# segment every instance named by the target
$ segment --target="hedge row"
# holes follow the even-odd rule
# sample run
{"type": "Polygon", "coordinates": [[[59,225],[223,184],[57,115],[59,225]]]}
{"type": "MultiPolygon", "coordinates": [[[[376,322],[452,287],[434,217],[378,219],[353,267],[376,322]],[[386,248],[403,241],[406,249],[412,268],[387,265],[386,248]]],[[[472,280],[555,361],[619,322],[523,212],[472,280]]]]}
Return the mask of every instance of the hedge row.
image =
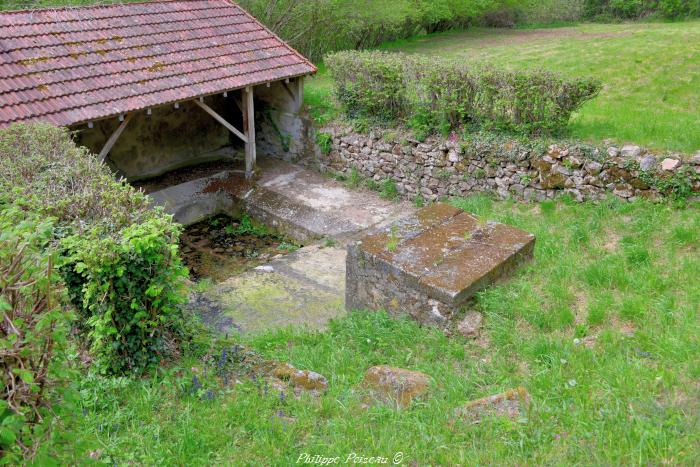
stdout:
{"type": "Polygon", "coordinates": [[[582,14],[583,18],[600,20],[621,19],[636,19],[648,17],[679,18],[687,18],[700,16],[700,0],[581,0],[583,4],[582,14]]]}
{"type": "Polygon", "coordinates": [[[491,67],[425,57],[375,51],[369,52],[346,51],[327,56],[325,61],[335,81],[336,95],[350,117],[367,117],[389,122],[403,122],[421,133],[436,131],[445,132],[466,124],[475,124],[485,128],[496,128],[531,134],[551,134],[561,132],[566,126],[572,113],[586,101],[594,97],[600,89],[600,84],[595,80],[583,78],[566,79],[558,75],[543,71],[522,72],[502,70],[491,67]]]}
{"type": "Polygon", "coordinates": [[[164,212],[152,208],[145,196],[125,183],[115,180],[109,169],[94,156],[73,143],[67,131],[47,125],[15,125],[0,131],[0,191],[4,193],[8,203],[24,211],[55,219],[55,244],[61,253],[58,266],[68,289],[69,297],[78,311],[79,325],[83,329],[98,368],[103,372],[117,373],[139,371],[162,358],[179,326],[179,306],[185,299],[183,281],[187,274],[177,255],[179,228],[164,212]]]}

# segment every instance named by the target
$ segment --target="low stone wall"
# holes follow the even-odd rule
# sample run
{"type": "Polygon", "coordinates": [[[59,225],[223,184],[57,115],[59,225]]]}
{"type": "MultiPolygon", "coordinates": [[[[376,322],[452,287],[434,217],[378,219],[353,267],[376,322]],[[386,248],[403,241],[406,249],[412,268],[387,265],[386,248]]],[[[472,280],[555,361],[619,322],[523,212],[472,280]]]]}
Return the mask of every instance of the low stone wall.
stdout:
{"type": "Polygon", "coordinates": [[[656,198],[670,194],[700,194],[700,152],[692,157],[671,154],[663,156],[653,154],[633,145],[597,147],[576,143],[545,145],[539,141],[523,142],[495,138],[477,137],[465,143],[454,138],[420,141],[392,133],[361,135],[343,128],[333,127],[320,130],[332,136],[330,152],[325,155],[310,151],[306,162],[321,169],[348,174],[355,168],[363,176],[376,180],[393,179],[400,193],[409,198],[421,197],[430,202],[444,196],[462,196],[477,192],[493,192],[504,198],[509,197],[528,200],[545,200],[567,193],[578,201],[601,199],[611,193],[628,201],[639,197],[656,198]]]}

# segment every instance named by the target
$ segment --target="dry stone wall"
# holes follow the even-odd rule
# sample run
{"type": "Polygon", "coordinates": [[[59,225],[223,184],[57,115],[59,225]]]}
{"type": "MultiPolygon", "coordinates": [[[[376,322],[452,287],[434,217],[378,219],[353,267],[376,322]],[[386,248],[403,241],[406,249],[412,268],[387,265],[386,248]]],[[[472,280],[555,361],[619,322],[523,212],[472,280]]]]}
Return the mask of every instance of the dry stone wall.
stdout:
{"type": "Polygon", "coordinates": [[[656,155],[634,145],[595,147],[578,143],[549,144],[476,137],[470,141],[460,141],[456,138],[431,139],[421,142],[400,135],[375,132],[368,135],[359,134],[343,128],[333,127],[320,130],[331,135],[330,151],[324,155],[315,150],[310,152],[315,160],[310,160],[322,169],[347,174],[356,169],[362,176],[378,180],[393,179],[399,192],[407,198],[419,197],[431,201],[447,196],[462,196],[477,192],[492,192],[504,198],[509,197],[527,200],[541,200],[550,199],[566,193],[578,201],[601,199],[611,193],[623,199],[630,200],[640,197],[655,199],[670,194],[700,195],[700,152],[690,157],[674,154],[656,155]]]}

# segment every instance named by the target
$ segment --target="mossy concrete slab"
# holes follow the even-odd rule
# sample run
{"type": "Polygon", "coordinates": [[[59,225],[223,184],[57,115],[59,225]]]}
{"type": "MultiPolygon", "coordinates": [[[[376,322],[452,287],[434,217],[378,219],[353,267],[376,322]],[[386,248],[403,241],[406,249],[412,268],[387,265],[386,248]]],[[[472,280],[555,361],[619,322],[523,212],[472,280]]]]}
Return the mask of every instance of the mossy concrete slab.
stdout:
{"type": "Polygon", "coordinates": [[[275,260],[263,266],[232,277],[212,287],[205,295],[217,305],[226,319],[232,323],[231,329],[247,333],[289,326],[302,326],[306,328],[324,329],[329,320],[344,314],[345,262],[345,248],[324,248],[314,245],[275,260]]]}
{"type": "Polygon", "coordinates": [[[445,204],[438,203],[418,211],[415,215],[401,220],[388,227],[367,235],[360,241],[348,246],[346,304],[348,308],[385,309],[392,314],[408,314],[422,323],[445,325],[459,312],[460,307],[478,291],[504,276],[521,262],[532,257],[535,239],[533,235],[505,224],[480,220],[475,216],[445,204]]]}

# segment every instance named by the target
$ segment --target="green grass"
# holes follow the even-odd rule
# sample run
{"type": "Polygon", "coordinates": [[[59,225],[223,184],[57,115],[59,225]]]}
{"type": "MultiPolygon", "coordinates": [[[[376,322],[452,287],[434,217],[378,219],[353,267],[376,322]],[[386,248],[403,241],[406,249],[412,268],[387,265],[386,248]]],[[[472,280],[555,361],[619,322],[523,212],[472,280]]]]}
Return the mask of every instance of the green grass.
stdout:
{"type": "Polygon", "coordinates": [[[485,314],[485,329],[479,342],[448,337],[407,320],[392,320],[382,313],[355,313],[331,323],[329,331],[283,330],[245,338],[245,342],[269,357],[323,373],[329,380],[329,393],[319,398],[284,398],[248,380],[223,390],[201,362],[188,361],[143,380],[84,378],[79,414],[71,430],[75,439],[58,463],[83,463],[92,451],[105,463],[148,465],[291,465],[304,453],[343,458],[351,453],[391,457],[399,451],[418,465],[539,464],[574,465],[660,464],[691,465],[700,457],[700,356],[698,311],[700,307],[700,210],[696,205],[683,209],[643,202],[623,203],[612,199],[599,204],[550,201],[535,205],[496,201],[480,196],[453,201],[458,206],[490,219],[506,222],[537,234],[535,261],[519,270],[511,279],[480,294],[475,307],[485,314]],[[426,372],[435,379],[430,398],[398,412],[382,406],[365,409],[358,386],[367,367],[388,364],[426,372]],[[521,385],[533,395],[532,409],[524,420],[489,419],[478,425],[450,424],[453,409],[466,401],[521,385]],[[212,401],[189,393],[193,366],[213,395],[212,401]],[[296,420],[288,423],[279,417],[280,413],[296,420]]]}
{"type": "MultiPolygon", "coordinates": [[[[460,60],[481,61],[510,68],[542,68],[574,76],[593,76],[604,82],[604,88],[597,98],[585,104],[570,122],[570,135],[575,138],[597,143],[607,138],[621,143],[631,142],[656,149],[690,152],[700,150],[700,35],[700,21],[671,23],[587,24],[561,28],[506,30],[477,29],[426,36],[385,44],[383,49],[446,57],[460,60]]],[[[310,104],[328,101],[331,93],[326,94],[326,100],[318,96],[331,88],[330,80],[323,74],[316,80],[310,80],[307,88],[314,97],[310,104]]]]}

